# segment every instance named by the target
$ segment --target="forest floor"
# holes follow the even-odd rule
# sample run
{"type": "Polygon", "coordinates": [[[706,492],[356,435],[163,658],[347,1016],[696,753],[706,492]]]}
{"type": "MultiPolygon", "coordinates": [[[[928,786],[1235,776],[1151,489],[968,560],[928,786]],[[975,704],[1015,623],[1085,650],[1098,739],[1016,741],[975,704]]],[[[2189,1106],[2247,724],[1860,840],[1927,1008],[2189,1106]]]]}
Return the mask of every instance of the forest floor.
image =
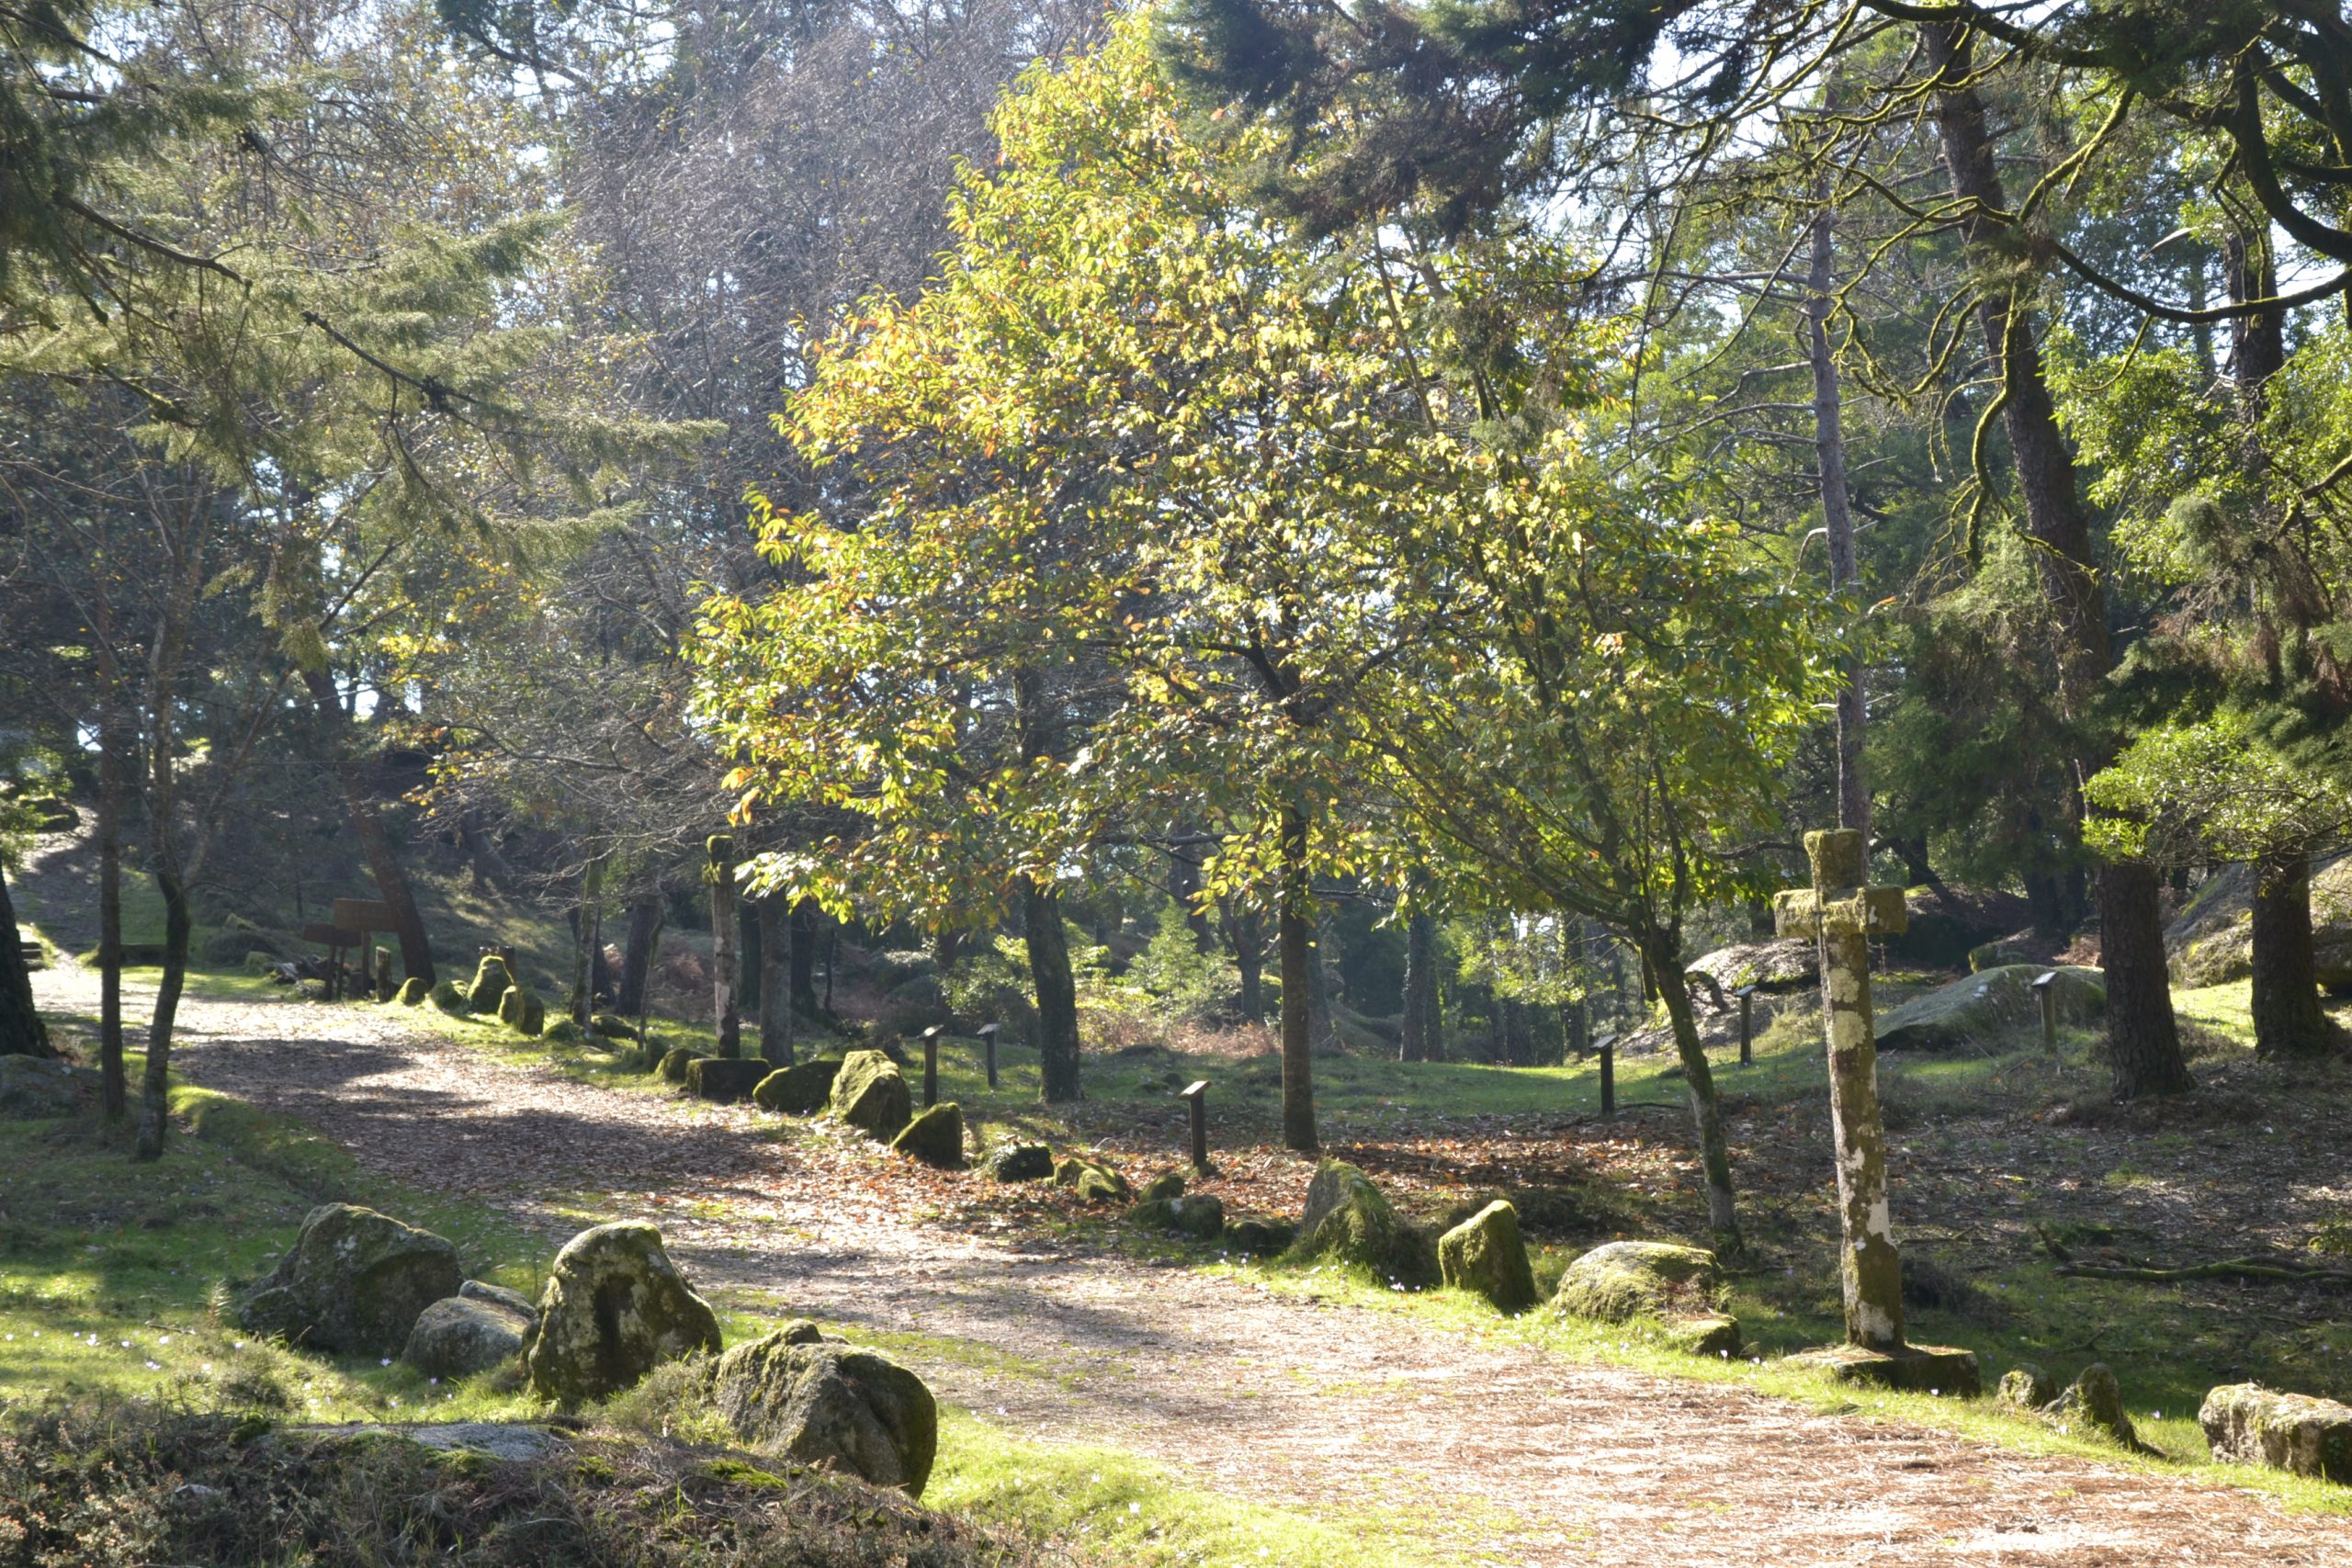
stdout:
{"type": "MultiPolygon", "coordinates": [[[[1757,1368],[1725,1368],[1716,1379],[1662,1376],[1663,1360],[1559,1344],[1457,1311],[1416,1311],[1338,1277],[1273,1275],[1165,1255],[1059,1209],[1059,1195],[1001,1196],[977,1176],[923,1172],[823,1125],[672,1100],[639,1079],[597,1083],[482,1030],[365,1006],[326,1006],[221,980],[184,1002],[177,1066],[189,1080],[300,1120],[345,1147],[371,1179],[492,1208],[548,1247],[583,1223],[652,1217],[689,1271],[741,1321],[813,1314],[895,1350],[978,1426],[1047,1449],[1148,1456],[1191,1488],[1322,1520],[1385,1549],[1364,1560],[1553,1563],[2344,1562],[2352,1552],[2345,1519],[2154,1467],[2094,1459],[2063,1443],[1991,1442],[1914,1416],[1927,1402],[1781,1397],[1757,1368]]],[[[1589,1159],[1593,1144],[1631,1144],[1668,1201],[1689,1178],[1673,1118],[1648,1111],[1604,1127],[1566,1126],[1558,1108],[1510,1122],[1522,1161],[1589,1159]]],[[[1464,1128],[1397,1126],[1405,1113],[1380,1102],[1335,1113],[1335,1144],[1394,1177],[1464,1128]],[[1363,1127],[1385,1124],[1389,1140],[1366,1156],[1363,1127]]],[[[2013,1149],[1984,1147],[1984,1169],[1947,1171],[1948,1200],[1923,1180],[1902,1188],[1930,1211],[1956,1204],[1980,1226],[2018,1225],[1992,1190],[2022,1168],[2013,1149]]],[[[1758,1153],[1781,1114],[1759,1100],[1739,1134],[1750,1187],[1806,1183],[1818,1161],[1758,1153]]],[[[1294,1201],[1307,1164],[1237,1148],[1235,1200],[1271,1207],[1294,1201]]],[[[1075,1134],[1111,1144],[1162,1137],[1163,1110],[1121,1113],[1110,1103],[1082,1109],[1075,1134]]],[[[2105,1187],[2100,1211],[2193,1201],[2197,1183],[2170,1170],[2105,1187]]],[[[95,976],[69,961],[37,977],[44,1008],[82,1019],[95,1011],[95,976]]],[[[2280,1216],[2222,1207],[2209,1223],[2258,1231],[2280,1216]]],[[[2086,1168],[2132,1170],[2119,1145],[2083,1152],[2086,1168]]],[[[927,1501],[957,1507],[958,1473],[948,1461],[927,1501]]],[[[1139,1541],[1100,1561],[1182,1561],[1139,1541]]],[[[1767,1253],[1793,1246],[1802,1224],[1763,1239],[1767,1253]]],[[[2094,1145],[2124,1130],[2069,1128],[2094,1145]]]]}

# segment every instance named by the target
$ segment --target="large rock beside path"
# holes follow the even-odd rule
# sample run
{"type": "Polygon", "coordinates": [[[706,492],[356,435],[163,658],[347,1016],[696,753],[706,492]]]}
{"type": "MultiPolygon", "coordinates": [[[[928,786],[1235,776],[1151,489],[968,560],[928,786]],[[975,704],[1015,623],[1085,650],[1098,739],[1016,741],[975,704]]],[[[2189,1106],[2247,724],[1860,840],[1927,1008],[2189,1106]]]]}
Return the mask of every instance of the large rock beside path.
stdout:
{"type": "Polygon", "coordinates": [[[1505,1313],[1520,1313],[1534,1305],[1538,1295],[1513,1204],[1498,1199],[1442,1235],[1437,1246],[1440,1272],[1443,1284],[1476,1293],[1505,1313]]]}
{"type": "Polygon", "coordinates": [[[886,1356],[831,1342],[807,1342],[805,1337],[779,1331],[736,1348],[720,1358],[713,1374],[714,1404],[737,1434],[758,1447],[809,1466],[844,1471],[876,1485],[896,1486],[919,1498],[931,1473],[937,1448],[938,1422],[935,1399],[920,1377],[886,1356]]]}
{"type": "Polygon", "coordinates": [[[531,1312],[499,1302],[458,1295],[435,1302],[419,1315],[400,1358],[417,1371],[434,1378],[458,1379],[491,1371],[514,1361],[521,1354],[535,1320],[531,1312]]]}
{"type": "Polygon", "coordinates": [[[600,1399],[632,1386],[662,1362],[720,1349],[720,1334],[715,1314],[668,1258],[658,1228],[639,1221],[598,1225],[573,1237],[557,1257],[539,1304],[540,1322],[525,1352],[530,1384],[540,1395],[568,1405],[600,1399]]]}
{"type": "Polygon", "coordinates": [[[949,1100],[931,1107],[915,1115],[891,1142],[892,1150],[940,1169],[961,1169],[965,1161],[965,1126],[959,1104],[949,1100]]]}
{"type": "Polygon", "coordinates": [[[721,1103],[740,1102],[750,1098],[759,1083],[774,1070],[763,1059],[702,1056],[688,1063],[684,1082],[686,1092],[693,1098],[721,1103]]]}
{"type": "Polygon", "coordinates": [[[795,1063],[772,1071],[756,1085],[752,1098],[761,1109],[783,1114],[809,1115],[825,1109],[843,1061],[838,1057],[821,1056],[811,1060],[795,1063]]]}
{"type": "Polygon", "coordinates": [[[2215,1460],[2280,1470],[2352,1485],[2352,1408],[2335,1401],[2309,1395],[2270,1391],[2252,1382],[2212,1388],[2203,1403],[2198,1417],[2215,1460]]]}
{"type": "Polygon", "coordinates": [[[912,1117],[911,1097],[904,1078],[889,1057],[876,1049],[848,1052],[831,1087],[829,1099],[830,1114],[885,1143],[896,1137],[912,1117]]]}
{"type": "Polygon", "coordinates": [[[58,1117],[74,1114],[96,1101],[100,1076],[93,1070],[50,1058],[13,1054],[0,1056],[0,1117],[23,1119],[58,1117]]]}
{"type": "MultiPolygon", "coordinates": [[[[2050,969],[2038,964],[2008,964],[1986,969],[1903,1003],[1879,1020],[1875,1032],[1879,1050],[1931,1052],[1973,1049],[1992,1051],[2040,1044],[2041,1006],[2031,983],[2050,969]]],[[[2104,1017],[2107,995],[2099,970],[2064,965],[2053,984],[2061,1023],[2085,1025],[2104,1017]]]]}
{"type": "Polygon", "coordinates": [[[1628,1241],[1606,1244],[1577,1258],[1564,1274],[1552,1300],[1555,1307],[1572,1315],[1600,1322],[1623,1322],[1644,1317],[1662,1319],[1713,1314],[1719,1302],[1724,1281],[1715,1256],[1706,1249],[1676,1244],[1628,1241]]]}
{"type": "Polygon", "coordinates": [[[1294,1250],[1300,1258],[1329,1258],[1367,1268],[1383,1280],[1419,1282],[1430,1272],[1420,1254],[1425,1242],[1416,1235],[1363,1171],[1344,1162],[1327,1159],[1320,1164],[1308,1190],[1294,1250]]]}
{"type": "Polygon", "coordinates": [[[334,1202],[313,1209],[271,1273],[237,1300],[234,1315],[244,1328],[257,1334],[279,1337],[300,1349],[387,1356],[401,1353],[421,1314],[435,1302],[457,1295],[464,1279],[455,1247],[446,1239],[364,1207],[334,1202]]]}

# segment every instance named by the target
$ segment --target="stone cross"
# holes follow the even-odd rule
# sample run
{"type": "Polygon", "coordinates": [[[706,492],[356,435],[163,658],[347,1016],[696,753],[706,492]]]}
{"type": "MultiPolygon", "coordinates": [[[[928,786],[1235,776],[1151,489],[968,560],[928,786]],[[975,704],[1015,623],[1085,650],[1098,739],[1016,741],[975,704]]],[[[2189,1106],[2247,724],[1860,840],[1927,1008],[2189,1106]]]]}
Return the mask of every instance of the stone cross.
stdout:
{"type": "Polygon", "coordinates": [[[1781,892],[1774,901],[1778,934],[1814,939],[1819,951],[1843,1238],[1841,1274],[1848,1343],[1880,1352],[1898,1351],[1905,1345],[1899,1257],[1892,1236],[1884,1136],[1877,1089],[1868,946],[1871,936],[1902,931],[1908,919],[1902,888],[1865,886],[1866,864],[1862,834],[1850,829],[1806,833],[1804,841],[1813,876],[1811,888],[1781,892]]]}

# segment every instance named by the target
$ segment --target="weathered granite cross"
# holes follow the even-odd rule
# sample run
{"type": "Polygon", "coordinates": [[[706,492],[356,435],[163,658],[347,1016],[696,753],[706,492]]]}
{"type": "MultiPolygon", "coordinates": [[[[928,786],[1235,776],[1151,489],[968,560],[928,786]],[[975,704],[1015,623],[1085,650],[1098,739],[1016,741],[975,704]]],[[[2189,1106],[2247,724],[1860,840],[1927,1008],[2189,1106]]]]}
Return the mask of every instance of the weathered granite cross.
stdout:
{"type": "Polygon", "coordinates": [[[1900,1259],[1892,1235],[1884,1133],[1878,1097],[1868,953],[1871,937],[1901,932],[1908,921],[1903,889],[1868,886],[1863,834],[1849,829],[1805,834],[1813,886],[1780,893],[1774,901],[1778,934],[1813,939],[1819,952],[1842,1230],[1841,1273],[1848,1349],[1822,1357],[1839,1375],[1941,1392],[1974,1393],[1978,1381],[1973,1354],[1905,1345],[1900,1259]]]}

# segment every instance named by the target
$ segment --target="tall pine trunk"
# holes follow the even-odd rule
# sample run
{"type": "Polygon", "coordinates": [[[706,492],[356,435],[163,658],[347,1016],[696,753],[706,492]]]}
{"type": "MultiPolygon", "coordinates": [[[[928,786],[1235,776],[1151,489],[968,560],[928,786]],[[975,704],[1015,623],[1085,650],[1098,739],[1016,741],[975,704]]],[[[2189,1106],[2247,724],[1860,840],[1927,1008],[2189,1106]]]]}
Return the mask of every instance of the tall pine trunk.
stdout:
{"type": "Polygon", "coordinates": [[[1314,982],[1314,923],[1307,863],[1307,826],[1303,810],[1294,807],[1284,810],[1282,828],[1280,886],[1276,937],[1281,973],[1282,1120],[1284,1147],[1311,1154],[1319,1148],[1314,1107],[1310,1006],[1314,982]]]}
{"type": "MultiPolygon", "coordinates": [[[[1813,224],[1808,307],[1808,338],[1814,391],[1816,458],[1833,593],[1851,586],[1858,581],[1858,562],[1842,436],[1842,396],[1838,370],[1831,350],[1828,329],[1835,290],[1834,220],[1825,180],[1813,224]]],[[[1857,653],[1846,657],[1836,701],[1836,744],[1839,826],[1860,830],[1867,845],[1871,829],[1871,798],[1863,766],[1865,710],[1861,660],[1857,653]]]]}
{"type": "Polygon", "coordinates": [[[819,949],[820,910],[813,900],[801,899],[791,909],[792,938],[790,945],[790,987],[794,1006],[806,1015],[814,1018],[822,1013],[814,982],[816,960],[819,949]]]}
{"type": "Polygon", "coordinates": [[[1406,1061],[1433,1061],[1442,1054],[1439,1040],[1437,950],[1434,921],[1428,914],[1416,912],[1408,918],[1399,1056],[1406,1061]]]}
{"type": "Polygon", "coordinates": [[[2270,1056],[2311,1057],[2327,1055],[2333,1043],[2331,1027],[2321,1006],[2313,947],[2308,855],[2278,857],[2256,866],[2252,911],[2252,961],[2251,1008],[2258,1053],[2270,1056]]]}
{"type": "Polygon", "coordinates": [[[100,1025],[101,1110],[107,1122],[119,1125],[129,1115],[121,998],[121,857],[123,787],[119,704],[115,661],[102,627],[98,806],[100,1025]]]}
{"type": "Polygon", "coordinates": [[[760,941],[758,1021],[763,1058],[775,1066],[789,1066],[794,1058],[794,1039],[792,968],[794,956],[791,911],[786,897],[773,894],[756,901],[760,941]]]}
{"type": "Polygon", "coordinates": [[[1037,1008],[1041,1099],[1047,1103],[1072,1103],[1080,1098],[1080,1042],[1073,973],[1069,955],[1058,893],[1053,887],[1024,879],[1023,914],[1025,943],[1037,1008]]]}
{"type": "MultiPolygon", "coordinates": [[[[1969,81],[1973,67],[1970,31],[1962,26],[1926,25],[1921,29],[1928,58],[1944,78],[1936,112],[1955,196],[1968,207],[1960,225],[1966,254],[1980,276],[1977,317],[1991,364],[2003,388],[2001,410],[2045,599],[2052,611],[2063,712],[2078,737],[2066,809],[2070,836],[2079,837],[2082,785],[2112,759],[2105,745],[2081,739],[2095,694],[2112,660],[2103,596],[2073,457],[2062,436],[2032,328],[1999,287],[2021,259],[2021,239],[2011,224],[1983,102],[1969,81]]],[[[2109,997],[2107,1041],[2115,1095],[2125,1099],[2192,1089],[2169,998],[2156,874],[2146,867],[2103,863],[2096,875],[2103,964],[2109,997]]]]}
{"type": "Polygon", "coordinates": [[[334,758],[334,766],[356,841],[393,920],[406,976],[422,979],[429,988],[436,979],[429,942],[411,888],[368,786],[365,772],[358,759],[349,754],[353,727],[330,671],[305,671],[304,678],[334,758]]]}

